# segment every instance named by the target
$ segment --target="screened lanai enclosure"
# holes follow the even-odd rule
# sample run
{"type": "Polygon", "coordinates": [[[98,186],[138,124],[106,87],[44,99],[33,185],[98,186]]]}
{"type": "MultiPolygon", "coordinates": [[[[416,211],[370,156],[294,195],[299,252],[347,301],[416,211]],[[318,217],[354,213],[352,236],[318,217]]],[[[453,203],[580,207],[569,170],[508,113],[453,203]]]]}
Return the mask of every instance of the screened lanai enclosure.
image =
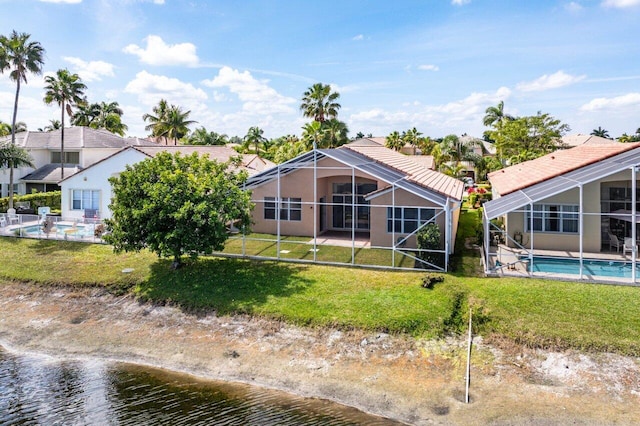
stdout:
{"type": "Polygon", "coordinates": [[[462,195],[462,182],[426,168],[407,156],[385,148],[350,144],[337,149],[316,149],[249,178],[245,188],[251,192],[254,205],[252,232],[246,235],[236,234],[228,244],[224,252],[241,256],[291,261],[375,267],[447,271],[450,256],[453,252],[457,223],[462,195]],[[425,236],[419,244],[418,234],[425,236]]]}
{"type": "Polygon", "coordinates": [[[640,278],[640,263],[638,257],[638,246],[640,242],[640,186],[638,180],[640,160],[639,144],[619,144],[610,148],[576,148],[521,165],[517,173],[506,169],[502,176],[496,172],[489,177],[501,188],[506,189],[499,197],[485,204],[483,223],[484,231],[483,260],[487,274],[529,276],[636,284],[640,278]],[[543,177],[531,178],[518,188],[509,185],[520,173],[524,176],[535,169],[543,177]],[[567,166],[566,161],[578,162],[579,167],[567,166]],[[557,167],[545,167],[555,162],[559,163],[557,167]]]}

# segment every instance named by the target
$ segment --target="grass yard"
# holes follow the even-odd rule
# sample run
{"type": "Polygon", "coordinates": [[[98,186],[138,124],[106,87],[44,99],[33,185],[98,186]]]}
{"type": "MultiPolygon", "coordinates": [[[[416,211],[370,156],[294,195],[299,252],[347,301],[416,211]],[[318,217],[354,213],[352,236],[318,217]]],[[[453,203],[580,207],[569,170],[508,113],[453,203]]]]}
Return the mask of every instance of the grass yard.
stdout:
{"type": "MultiPolygon", "coordinates": [[[[73,242],[0,238],[3,261],[0,265],[0,283],[10,281],[30,282],[40,285],[99,286],[120,294],[129,293],[153,303],[172,303],[191,311],[214,310],[221,314],[243,313],[280,319],[295,324],[384,331],[428,338],[465,331],[469,308],[473,307],[476,332],[504,337],[533,347],[574,348],[595,351],[609,351],[640,356],[640,287],[573,283],[534,279],[473,277],[479,261],[472,248],[460,250],[454,261],[458,272],[446,275],[445,281],[428,290],[421,286],[425,272],[369,270],[354,268],[208,257],[186,262],[184,267],[176,271],[170,270],[170,262],[146,252],[135,254],[114,254],[109,246],[73,242]]],[[[466,211],[461,218],[459,237],[463,242],[474,229],[474,218],[466,211]]]]}

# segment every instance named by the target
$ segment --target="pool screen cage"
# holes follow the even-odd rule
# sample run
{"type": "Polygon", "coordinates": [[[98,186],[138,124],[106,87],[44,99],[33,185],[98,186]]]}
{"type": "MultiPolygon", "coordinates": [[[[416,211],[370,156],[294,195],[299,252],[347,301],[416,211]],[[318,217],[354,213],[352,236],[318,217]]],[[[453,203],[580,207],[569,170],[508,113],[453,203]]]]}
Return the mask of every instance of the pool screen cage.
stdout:
{"type": "Polygon", "coordinates": [[[359,154],[337,149],[314,150],[252,177],[246,182],[245,189],[251,190],[267,182],[276,182],[276,193],[269,199],[251,196],[255,206],[254,211],[264,211],[265,207],[274,211],[275,233],[264,233],[238,232],[230,237],[223,255],[294,262],[359,266],[375,268],[415,270],[420,269],[443,272],[447,272],[454,234],[452,227],[452,214],[461,204],[446,197],[436,198],[427,190],[407,180],[406,175],[379,164],[359,154]],[[293,172],[306,169],[313,172],[313,201],[282,197],[281,186],[283,178],[293,172]],[[318,187],[318,177],[347,177],[351,187],[348,196],[337,202],[326,193],[320,194],[318,187]],[[290,235],[286,228],[292,214],[304,214],[310,210],[313,214],[313,235],[300,236],[290,235]],[[357,184],[362,178],[385,183],[384,193],[390,194],[391,202],[381,203],[373,194],[381,189],[364,194],[358,192],[357,184]],[[440,235],[437,245],[426,248],[417,248],[416,237],[420,231],[436,225],[440,235]],[[396,196],[402,190],[431,201],[423,207],[413,205],[407,206],[399,204],[396,196]],[[385,215],[387,229],[370,229],[370,217],[377,215],[385,215]],[[371,244],[371,232],[387,232],[390,244],[371,244]],[[328,222],[328,217],[338,213],[345,214],[338,230],[328,222]],[[408,220],[400,216],[407,211],[418,212],[415,220],[408,220]],[[330,166],[322,166],[317,163],[324,158],[339,160],[330,166]]]}

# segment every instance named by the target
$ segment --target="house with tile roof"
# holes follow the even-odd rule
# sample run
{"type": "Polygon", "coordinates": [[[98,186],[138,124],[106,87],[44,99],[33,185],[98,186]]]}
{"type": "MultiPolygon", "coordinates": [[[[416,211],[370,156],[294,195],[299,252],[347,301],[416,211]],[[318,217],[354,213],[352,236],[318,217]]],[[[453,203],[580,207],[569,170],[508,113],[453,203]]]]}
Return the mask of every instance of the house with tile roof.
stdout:
{"type": "MultiPolygon", "coordinates": [[[[51,132],[31,131],[20,132],[16,134],[16,144],[26,150],[33,159],[34,168],[28,167],[14,169],[14,193],[21,194],[30,193],[35,190],[41,192],[59,190],[58,181],[62,180],[60,129],[51,132]]],[[[157,146],[158,144],[145,139],[119,136],[105,130],[99,130],[81,126],[65,128],[64,173],[64,177],[68,177],[89,166],[127,147],[157,146]]],[[[0,170],[0,196],[7,196],[9,192],[9,170],[0,170]]],[[[0,142],[10,142],[10,136],[0,138],[0,142]]]]}
{"type": "Polygon", "coordinates": [[[154,157],[161,152],[180,153],[184,155],[195,153],[206,155],[212,160],[223,162],[227,162],[233,157],[241,157],[240,169],[245,170],[250,176],[275,166],[272,162],[261,158],[255,155],[238,154],[235,150],[225,146],[207,146],[164,145],[160,146],[132,146],[121,149],[115,153],[83,169],[59,182],[61,190],[61,203],[62,217],[66,219],[102,219],[111,217],[111,212],[108,207],[112,197],[112,191],[109,178],[116,176],[125,169],[127,165],[133,165],[145,159],[154,157]]]}
{"type": "Polygon", "coordinates": [[[640,220],[640,192],[637,179],[640,162],[640,143],[617,143],[595,144],[584,143],[570,149],[561,150],[489,174],[494,199],[484,205],[484,221],[485,233],[484,250],[485,268],[488,273],[518,272],[527,275],[560,276],[568,278],[606,280],[619,282],[630,281],[636,282],[636,264],[640,234],[637,224],[640,220]]]}
{"type": "Polygon", "coordinates": [[[440,245],[433,250],[441,254],[442,263],[424,265],[427,269],[446,270],[449,256],[453,251],[463,189],[463,182],[427,168],[422,162],[374,143],[359,140],[335,149],[316,149],[251,177],[245,187],[251,191],[254,205],[252,230],[257,233],[274,235],[277,241],[286,236],[309,237],[314,248],[312,258],[317,259],[317,243],[327,237],[344,238],[349,246],[363,247],[387,249],[415,258],[416,233],[431,222],[438,226],[441,236],[440,245]]]}

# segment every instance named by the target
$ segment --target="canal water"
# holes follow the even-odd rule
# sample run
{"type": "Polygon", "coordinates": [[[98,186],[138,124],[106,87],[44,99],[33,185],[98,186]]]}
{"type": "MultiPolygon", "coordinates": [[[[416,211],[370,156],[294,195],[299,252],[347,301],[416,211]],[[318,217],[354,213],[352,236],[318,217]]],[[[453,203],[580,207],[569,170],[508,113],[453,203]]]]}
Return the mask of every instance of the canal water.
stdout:
{"type": "Polygon", "coordinates": [[[4,351],[0,346],[0,425],[297,425],[397,425],[401,423],[366,414],[353,408],[318,399],[297,397],[284,393],[241,384],[200,380],[189,376],[136,365],[89,360],[63,360],[37,355],[18,355],[4,351]]]}

